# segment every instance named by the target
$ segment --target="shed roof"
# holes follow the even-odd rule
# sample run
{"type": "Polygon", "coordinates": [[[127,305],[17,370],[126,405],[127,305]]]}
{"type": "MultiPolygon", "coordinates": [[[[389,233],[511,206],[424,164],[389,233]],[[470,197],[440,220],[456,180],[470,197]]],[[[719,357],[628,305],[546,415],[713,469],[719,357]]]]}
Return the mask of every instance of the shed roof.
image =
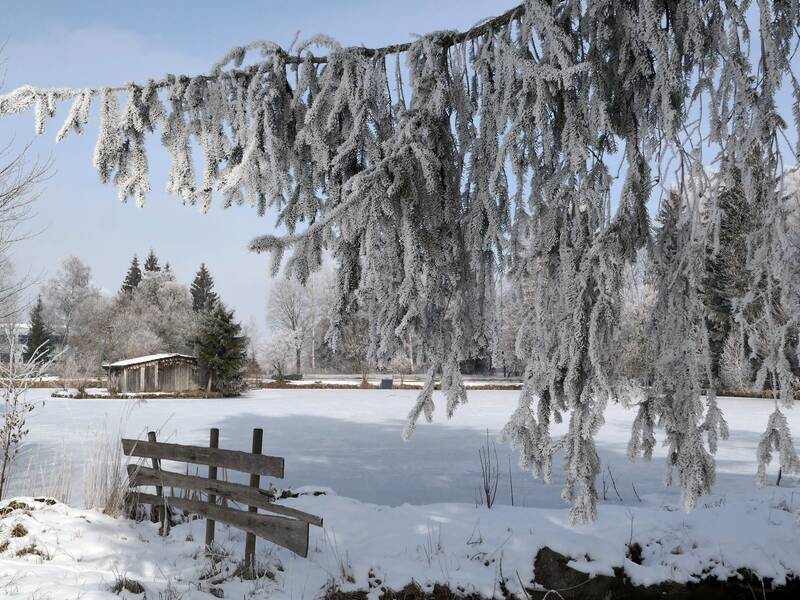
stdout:
{"type": "Polygon", "coordinates": [[[194,356],[177,353],[161,353],[150,355],[126,359],[103,365],[106,368],[121,368],[140,365],[146,363],[157,362],[165,360],[180,359],[185,359],[189,361],[196,362],[196,358],[194,356]]]}

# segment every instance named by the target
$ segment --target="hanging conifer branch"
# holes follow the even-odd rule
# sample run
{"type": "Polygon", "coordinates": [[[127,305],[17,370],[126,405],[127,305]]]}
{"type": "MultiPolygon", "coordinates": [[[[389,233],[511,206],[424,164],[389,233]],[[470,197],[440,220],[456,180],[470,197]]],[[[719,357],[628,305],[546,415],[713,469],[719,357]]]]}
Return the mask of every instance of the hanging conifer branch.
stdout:
{"type": "Polygon", "coordinates": [[[283,233],[257,237],[250,249],[273,252],[273,265],[304,281],[329,251],[338,265],[336,310],[326,339],[335,346],[351,312],[360,308],[369,318],[369,361],[385,367],[410,333],[423,340],[423,356],[431,368],[405,428],[410,435],[419,417],[433,418],[435,378],[440,378],[448,416],[467,398],[459,367],[463,361],[488,354],[492,339],[496,278],[510,272],[528,307],[517,336],[517,352],[527,369],[518,407],[504,431],[534,475],[551,478],[554,452],[563,450],[566,474],[563,497],[571,503],[574,523],[595,519],[600,462],[594,443],[606,403],[630,396],[632,386],[620,374],[617,357],[623,269],[645,248],[649,249],[657,301],[650,323],[655,361],[652,390],[634,392],[639,406],[629,451],[650,457],[657,425],[666,430],[670,472],[677,471],[687,509],[713,484],[713,453],[728,431],[715,398],[718,372],[711,357],[702,267],[720,246],[720,198],[734,189],[753,217],[747,245],[748,290],[734,301],[750,353],[759,360],[759,382],[776,390],[786,405],[792,402],[800,318],[798,278],[791,252],[779,137],[789,120],[774,101],[784,79],[794,85],[794,114],[800,116],[800,94],[790,64],[800,19],[797,2],[730,0],[592,0],[530,0],[464,32],[433,32],[412,42],[371,49],[343,47],[328,36],[316,36],[290,50],[264,40],[231,50],[205,75],[181,76],[116,88],[40,89],[26,86],[0,97],[0,116],[35,108],[36,131],[41,134],[60,101],[74,99],[58,138],[83,130],[93,96],[100,96],[101,125],[94,162],[102,181],[114,181],[120,197],[142,203],[149,188],[144,136],[157,130],[171,158],[167,191],[206,211],[218,195],[226,206],[246,203],[262,214],[274,214],[283,233]],[[652,241],[647,205],[656,187],[663,196],[658,233],[652,241]],[[747,10],[759,16],[759,52],[751,52],[747,10]],[[554,438],[549,425],[569,416],[568,434],[554,438]],[[202,169],[191,160],[194,142],[202,149],[202,169]],[[622,177],[620,201],[612,201],[612,187],[622,177]],[[249,52],[260,52],[257,62],[244,66],[249,52]]]}

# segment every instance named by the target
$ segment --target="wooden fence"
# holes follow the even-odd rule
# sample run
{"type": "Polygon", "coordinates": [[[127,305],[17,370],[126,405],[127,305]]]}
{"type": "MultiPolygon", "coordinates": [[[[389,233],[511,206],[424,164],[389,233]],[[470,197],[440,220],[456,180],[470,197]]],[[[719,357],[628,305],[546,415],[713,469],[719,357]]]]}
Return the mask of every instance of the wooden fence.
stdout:
{"type": "Polygon", "coordinates": [[[137,457],[151,460],[152,467],[136,464],[127,465],[130,487],[155,486],[155,494],[130,491],[128,500],[132,503],[152,504],[155,520],[160,520],[163,535],[169,531],[169,507],[206,517],[207,521],[205,544],[209,547],[213,544],[216,520],[247,531],[245,546],[245,565],[249,570],[254,567],[256,536],[291,550],[300,556],[307,557],[308,551],[309,525],[323,526],[322,518],[293,508],[276,504],[271,493],[259,487],[261,476],[284,478],[284,458],[261,455],[263,433],[261,429],[253,429],[253,444],[251,453],[218,448],[219,429],[211,429],[209,448],[157,442],[155,432],[149,432],[147,441],[122,439],[123,452],[130,457],[137,457]],[[208,466],[208,478],[162,470],[160,463],[161,459],[208,466]],[[249,486],[217,479],[217,468],[228,469],[250,474],[249,486]],[[207,501],[164,495],[165,487],[189,490],[207,495],[207,501]],[[220,499],[248,506],[246,511],[219,505],[220,499]],[[259,509],[273,514],[259,514],[259,509]]]}

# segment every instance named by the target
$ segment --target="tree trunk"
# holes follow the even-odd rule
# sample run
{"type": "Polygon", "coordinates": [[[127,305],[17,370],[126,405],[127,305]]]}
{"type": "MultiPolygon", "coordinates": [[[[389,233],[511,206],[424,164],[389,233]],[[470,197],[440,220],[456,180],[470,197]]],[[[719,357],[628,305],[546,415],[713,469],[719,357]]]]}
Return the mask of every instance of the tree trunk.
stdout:
{"type": "Polygon", "coordinates": [[[410,332],[407,336],[407,345],[408,351],[407,349],[408,354],[411,364],[411,369],[413,373],[415,370],[415,366],[414,357],[413,344],[411,338],[410,332]]]}
{"type": "Polygon", "coordinates": [[[301,372],[301,348],[297,346],[296,351],[296,367],[295,372],[298,374],[302,373],[301,372]]]}
{"type": "Polygon", "coordinates": [[[209,371],[207,386],[207,392],[208,394],[211,390],[212,382],[212,375],[209,371]]]}
{"type": "Polygon", "coordinates": [[[316,321],[312,322],[311,335],[310,365],[313,373],[315,369],[315,354],[316,332],[316,321]]]}

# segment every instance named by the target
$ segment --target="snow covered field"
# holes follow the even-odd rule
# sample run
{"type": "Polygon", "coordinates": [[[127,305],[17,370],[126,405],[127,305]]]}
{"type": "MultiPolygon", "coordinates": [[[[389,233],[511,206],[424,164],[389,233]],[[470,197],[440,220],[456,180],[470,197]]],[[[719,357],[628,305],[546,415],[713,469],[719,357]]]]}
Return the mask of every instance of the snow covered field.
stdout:
{"type": "MultiPolygon", "coordinates": [[[[731,438],[720,443],[716,490],[689,516],[679,510],[679,490],[662,488],[663,454],[650,463],[629,463],[626,450],[632,411],[610,405],[597,441],[606,472],[598,482],[601,498],[599,522],[575,529],[567,526],[567,510],[560,498],[560,468],[552,486],[536,481],[517,467],[516,458],[504,444],[497,445],[501,474],[496,505],[491,511],[474,505],[481,474],[477,449],[503,426],[516,404],[516,392],[475,391],[451,421],[438,414],[434,424],[421,424],[410,442],[400,440],[404,418],[415,397],[414,391],[310,390],[262,390],[236,400],[152,400],[132,405],[129,401],[50,399],[30,417],[31,440],[20,460],[12,494],[45,494],[39,478],[54,466],[69,464],[74,478],[70,505],[81,506],[83,470],[99,431],[122,428],[127,436],[143,437],[148,429],[158,429],[161,441],[207,444],[209,427],[220,427],[220,447],[247,450],[252,427],[264,428],[264,452],[286,457],[286,480],[273,482],[277,487],[322,486],[332,488],[339,496],[303,497],[286,502],[325,518],[325,530],[312,528],[309,561],[259,543],[260,558],[277,576],[253,582],[229,581],[220,584],[227,596],[311,598],[330,582],[352,588],[402,587],[413,579],[424,584],[439,582],[489,595],[499,594],[500,565],[511,589],[519,589],[516,573],[527,583],[532,577],[532,559],[542,545],[577,558],[576,567],[592,573],[610,573],[612,566],[623,566],[634,581],[644,584],[667,580],[687,581],[703,572],[726,577],[745,567],[778,581],[800,570],[799,533],[800,489],[795,478],[784,478],[781,487],[754,488],[755,448],[773,404],[767,400],[722,398],[721,405],[731,429],[731,438]],[[641,566],[625,559],[626,544],[632,539],[644,548],[641,566]],[[510,506],[509,457],[516,507],[510,506]]],[[[59,505],[9,514],[0,524],[0,546],[14,522],[20,521],[29,533],[0,554],[0,593],[27,599],[34,590],[43,598],[105,598],[117,572],[142,582],[154,598],[170,584],[185,593],[184,598],[208,598],[209,580],[196,584],[211,562],[202,556],[203,521],[181,524],[165,542],[156,536],[155,525],[133,523],[59,505]],[[12,557],[15,551],[32,541],[47,549],[47,556],[12,557]]],[[[218,568],[230,568],[242,551],[243,536],[231,530],[217,536],[232,553],[218,568]]],[[[800,414],[788,413],[791,427],[800,428],[800,414]]],[[[34,391],[44,399],[48,390],[34,391]]]]}
{"type": "MultiPolygon", "coordinates": [[[[38,476],[67,462],[73,470],[72,504],[81,505],[83,462],[93,451],[98,432],[123,430],[126,436],[143,438],[148,430],[157,430],[159,439],[178,443],[207,444],[209,427],[220,428],[220,448],[250,450],[252,427],[264,428],[264,452],[286,457],[286,480],[274,483],[290,487],[317,485],[331,487],[341,495],[368,502],[390,505],[448,502],[473,503],[480,476],[478,449],[485,441],[486,428],[494,438],[516,406],[517,392],[475,390],[450,421],[440,411],[433,424],[421,423],[410,443],[400,439],[404,419],[416,396],[415,391],[345,390],[259,390],[239,399],[125,401],[121,400],[81,400],[48,398],[52,390],[31,391],[47,403],[29,418],[31,436],[19,460],[12,494],[45,493],[38,476]]],[[[638,504],[631,483],[646,503],[678,507],[679,490],[662,488],[663,462],[658,449],[653,463],[630,463],[625,454],[633,412],[612,404],[606,412],[606,423],[597,437],[601,459],[609,466],[625,504],[638,504]]],[[[755,448],[773,405],[769,400],[724,398],[720,402],[731,429],[731,438],[719,444],[717,493],[720,497],[754,487],[755,448]]],[[[553,486],[536,481],[517,467],[516,457],[511,457],[516,505],[562,509],[559,468],[553,486]]],[[[498,503],[510,503],[508,484],[509,447],[498,442],[497,449],[503,477],[498,493],[498,503]]],[[[800,413],[787,412],[790,426],[800,430],[800,413]]],[[[619,503],[612,489],[608,501],[619,503]]]]}

